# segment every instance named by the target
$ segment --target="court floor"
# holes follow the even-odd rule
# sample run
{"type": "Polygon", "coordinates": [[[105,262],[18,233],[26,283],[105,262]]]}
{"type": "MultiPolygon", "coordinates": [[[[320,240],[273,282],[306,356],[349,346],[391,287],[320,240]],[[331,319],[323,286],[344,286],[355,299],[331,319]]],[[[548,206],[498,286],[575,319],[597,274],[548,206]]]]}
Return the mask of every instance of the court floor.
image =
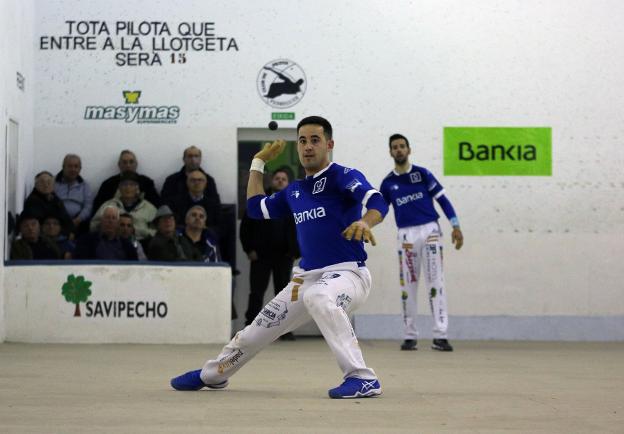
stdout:
{"type": "Polygon", "coordinates": [[[326,344],[319,338],[301,338],[295,342],[275,342],[233,377],[228,388],[220,391],[176,392],[169,388],[169,378],[190,369],[199,368],[207,357],[217,355],[220,345],[70,345],[0,344],[0,433],[75,433],[109,432],[122,433],[286,433],[355,432],[384,433],[481,432],[498,433],[507,431],[539,433],[624,432],[624,343],[499,342],[455,341],[456,351],[452,353],[433,352],[423,340],[416,352],[400,352],[396,341],[362,341],[361,345],[367,361],[378,373],[385,394],[379,398],[355,400],[329,400],[326,391],[340,382],[341,375],[326,344]]]}

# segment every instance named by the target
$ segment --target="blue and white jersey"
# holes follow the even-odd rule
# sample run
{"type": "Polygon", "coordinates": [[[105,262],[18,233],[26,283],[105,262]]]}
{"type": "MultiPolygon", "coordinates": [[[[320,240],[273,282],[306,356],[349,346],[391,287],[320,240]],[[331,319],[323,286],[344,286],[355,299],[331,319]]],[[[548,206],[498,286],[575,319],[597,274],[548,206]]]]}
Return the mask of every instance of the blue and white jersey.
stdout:
{"type": "Polygon", "coordinates": [[[381,184],[380,191],[386,201],[393,206],[397,226],[401,228],[425,224],[439,219],[439,215],[434,207],[433,199],[437,199],[444,195],[444,189],[432,173],[425,168],[412,165],[411,170],[403,174],[398,174],[395,170],[388,174],[381,184]]]}
{"type": "Polygon", "coordinates": [[[328,167],[313,175],[293,182],[285,189],[268,197],[256,196],[248,200],[248,214],[253,218],[282,218],[292,215],[296,223],[297,237],[302,257],[299,266],[305,270],[316,269],[343,262],[364,262],[367,258],[362,241],[347,240],[340,235],[352,223],[362,218],[362,209],[368,205],[380,211],[383,217],[388,209],[379,192],[372,187],[361,172],[331,162],[328,167]],[[378,200],[369,201],[373,195],[378,195],[378,200]],[[262,198],[258,203],[254,198],[262,198]]]}

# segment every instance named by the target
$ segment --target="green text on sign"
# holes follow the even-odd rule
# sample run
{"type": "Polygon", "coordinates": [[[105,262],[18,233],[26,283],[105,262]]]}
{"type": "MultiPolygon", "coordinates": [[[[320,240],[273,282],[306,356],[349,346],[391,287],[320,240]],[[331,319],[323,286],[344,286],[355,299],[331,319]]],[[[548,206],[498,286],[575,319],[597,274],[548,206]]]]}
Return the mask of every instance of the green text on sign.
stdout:
{"type": "Polygon", "coordinates": [[[294,120],[295,118],[295,113],[293,112],[272,112],[272,120],[294,120]]]}
{"type": "Polygon", "coordinates": [[[552,135],[550,127],[444,127],[444,175],[471,176],[550,176],[552,172],[552,135]]]}

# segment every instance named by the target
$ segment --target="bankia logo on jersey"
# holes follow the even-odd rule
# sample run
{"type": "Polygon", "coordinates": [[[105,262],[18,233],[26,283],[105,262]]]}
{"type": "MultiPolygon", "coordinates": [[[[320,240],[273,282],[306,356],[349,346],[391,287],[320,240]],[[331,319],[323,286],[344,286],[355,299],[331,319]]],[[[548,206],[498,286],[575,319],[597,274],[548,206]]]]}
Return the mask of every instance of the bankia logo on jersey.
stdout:
{"type": "Polygon", "coordinates": [[[326,217],[326,212],[324,207],[318,207],[313,209],[292,213],[296,224],[299,224],[307,221],[314,220],[318,218],[326,217]]]}
{"type": "Polygon", "coordinates": [[[417,192],[401,197],[397,198],[396,201],[397,206],[401,206],[413,201],[415,201],[423,198],[423,193],[421,192],[417,192]]]}

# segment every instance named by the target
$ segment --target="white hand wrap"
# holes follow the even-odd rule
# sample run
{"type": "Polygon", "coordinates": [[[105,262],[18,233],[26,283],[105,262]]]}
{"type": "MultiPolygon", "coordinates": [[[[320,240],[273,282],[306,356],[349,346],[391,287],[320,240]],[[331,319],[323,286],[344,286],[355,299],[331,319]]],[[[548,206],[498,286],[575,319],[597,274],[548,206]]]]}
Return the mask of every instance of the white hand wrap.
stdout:
{"type": "Polygon", "coordinates": [[[264,169],[265,163],[262,159],[258,158],[254,158],[251,164],[250,171],[256,171],[262,173],[264,173],[264,169]]]}

